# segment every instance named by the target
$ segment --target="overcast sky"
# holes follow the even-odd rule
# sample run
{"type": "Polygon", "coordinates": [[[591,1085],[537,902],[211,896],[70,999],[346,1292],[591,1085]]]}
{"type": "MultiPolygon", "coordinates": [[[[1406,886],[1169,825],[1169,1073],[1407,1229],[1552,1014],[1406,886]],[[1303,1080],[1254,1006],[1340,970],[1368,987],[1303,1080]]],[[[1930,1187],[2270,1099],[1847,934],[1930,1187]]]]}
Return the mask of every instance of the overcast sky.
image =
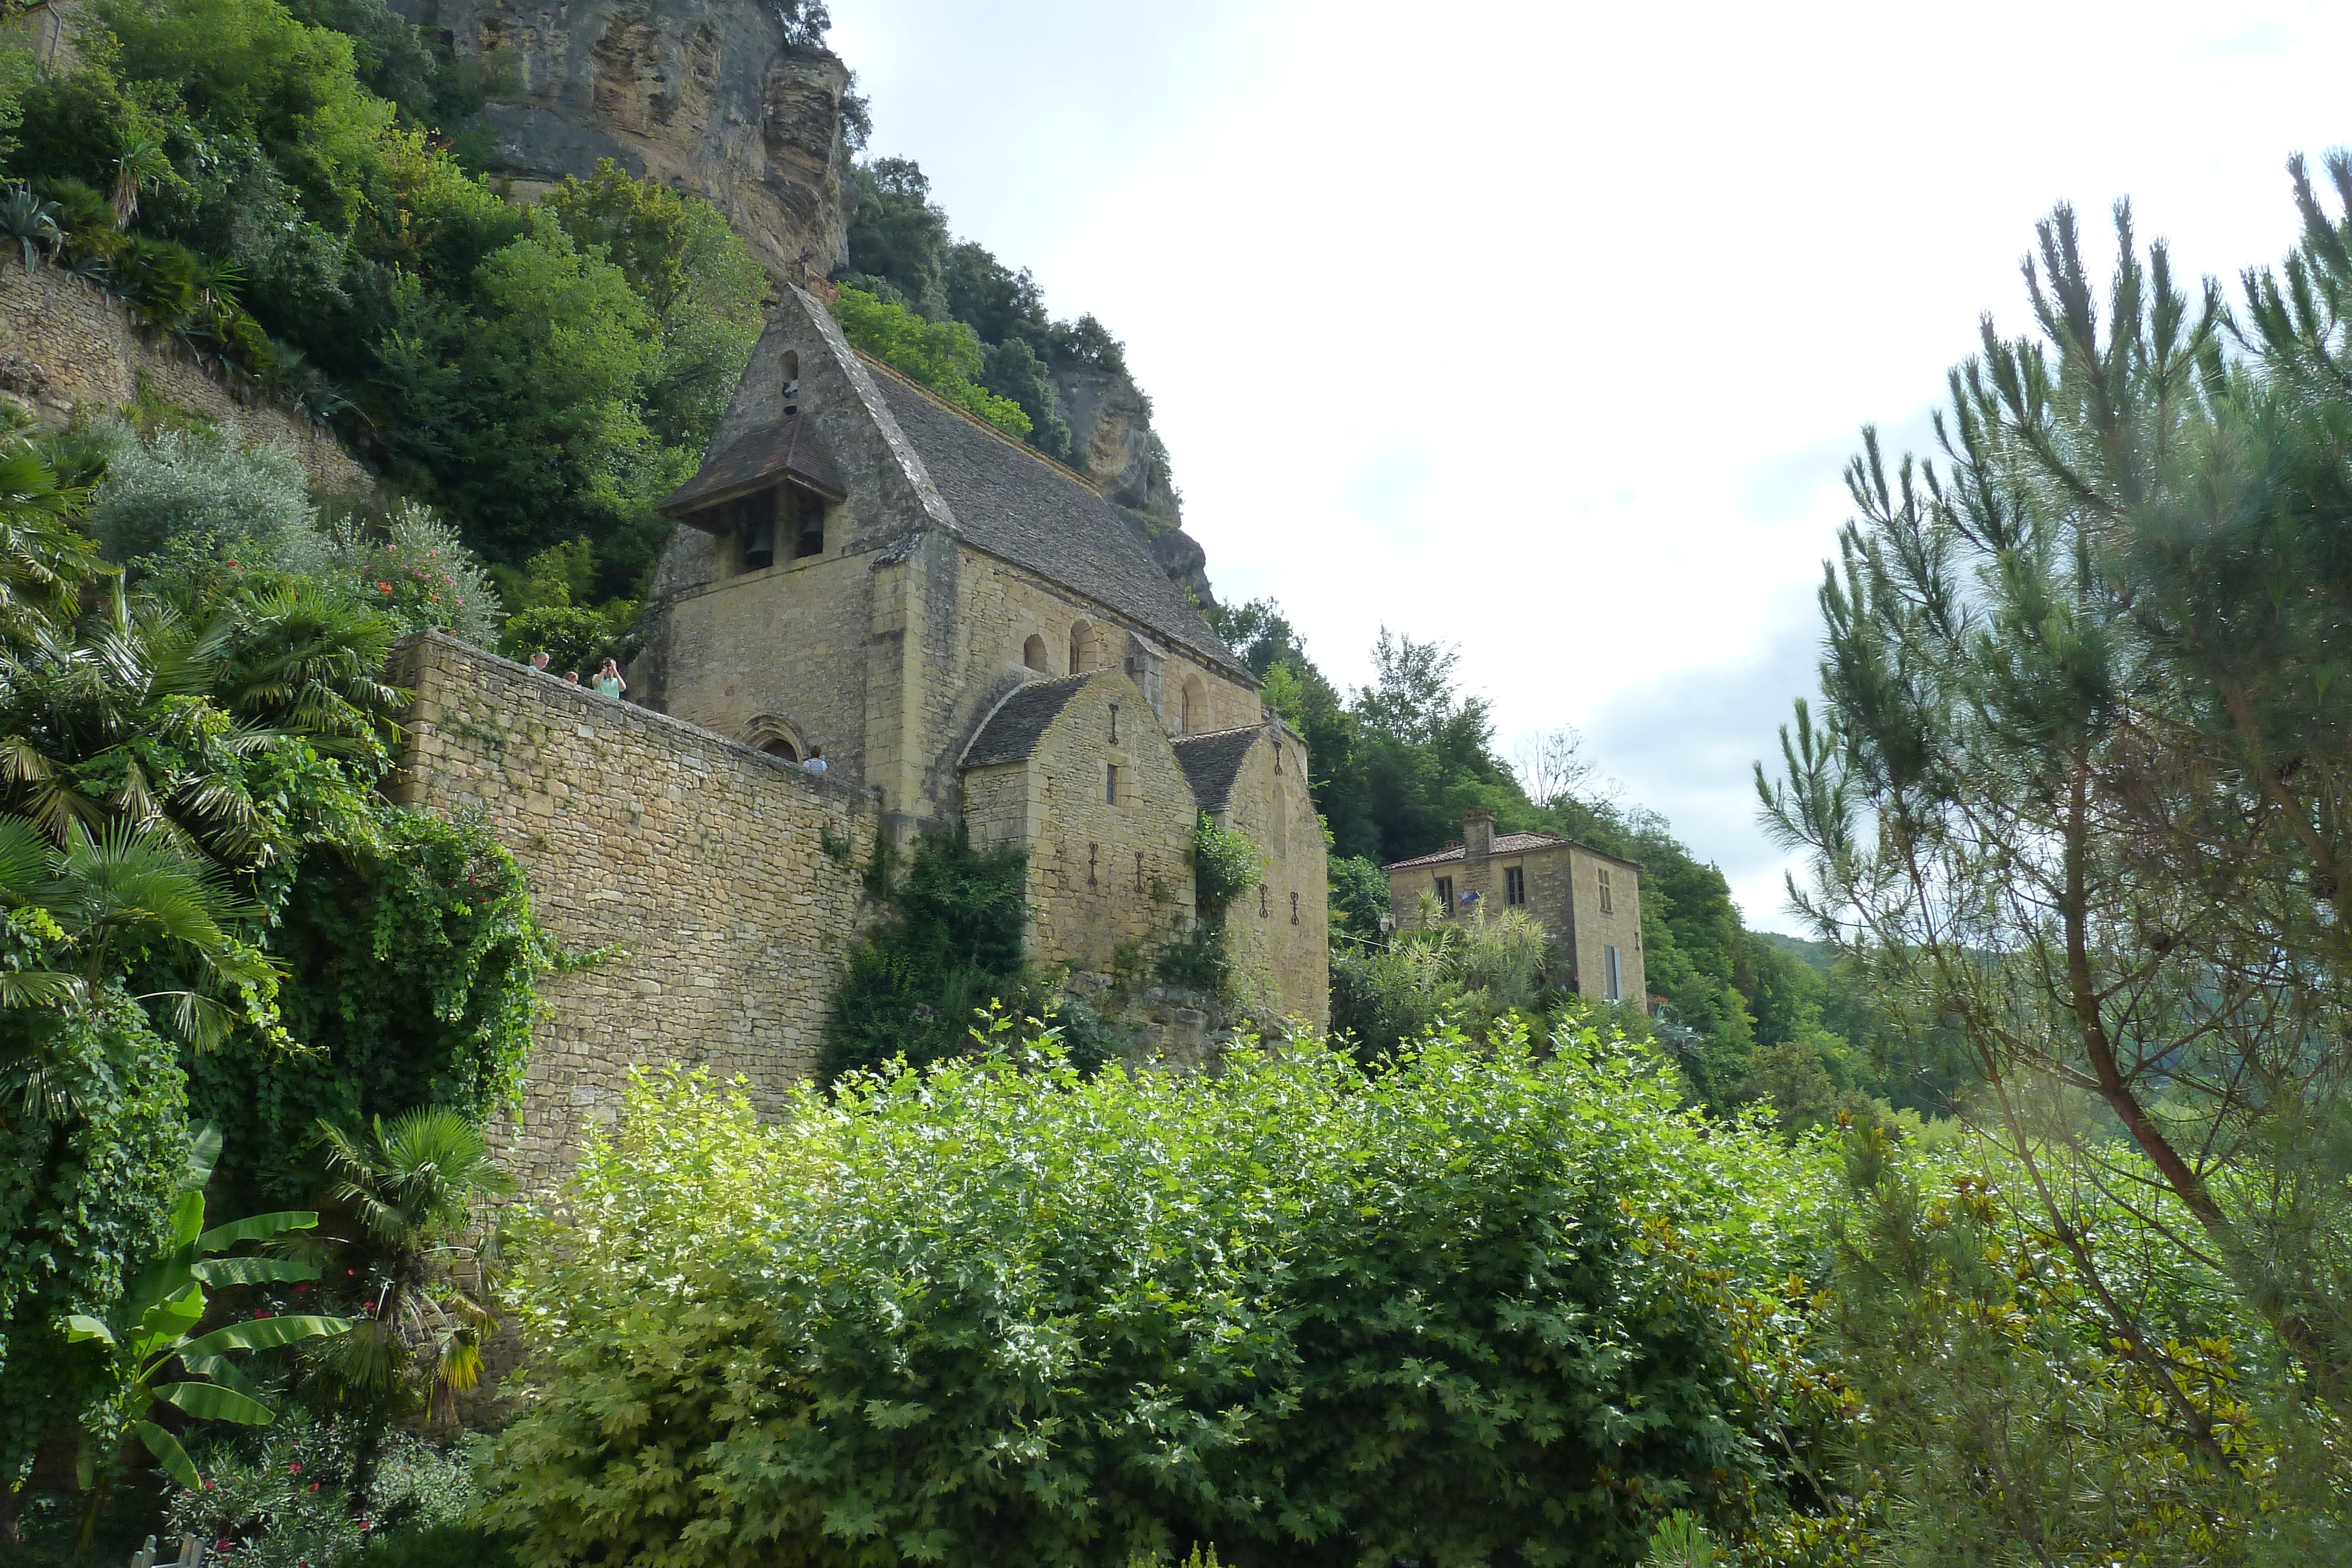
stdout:
{"type": "Polygon", "coordinates": [[[1866,421],[1911,444],[1986,310],[2011,331],[2026,324],[2017,263],[2053,202],[2071,200],[2102,235],[2119,195],[2191,276],[2273,260],[2294,237],[2284,158],[2352,141],[2342,69],[2352,50],[2352,5],[2292,4],[1665,5],[1106,4],[834,0],[834,41],[873,101],[874,152],[919,159],[959,233],[1034,271],[1056,315],[1097,314],[1128,344],[1221,598],[1276,597],[1335,682],[1360,682],[1379,628],[1459,643],[1467,686],[1494,699],[1504,753],[1531,730],[1574,723],[1601,770],[1723,868],[1750,925],[1788,930],[1778,854],[1755,828],[1749,770],[1813,675],[1819,570],[1847,512],[1839,471],[1866,421]]]}

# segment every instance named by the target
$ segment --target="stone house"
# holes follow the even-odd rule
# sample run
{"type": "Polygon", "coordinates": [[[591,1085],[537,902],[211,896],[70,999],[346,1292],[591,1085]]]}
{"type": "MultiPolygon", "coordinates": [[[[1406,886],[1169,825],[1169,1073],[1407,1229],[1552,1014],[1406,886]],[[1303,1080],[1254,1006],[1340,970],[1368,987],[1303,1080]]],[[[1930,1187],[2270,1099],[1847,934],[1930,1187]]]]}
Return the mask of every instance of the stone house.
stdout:
{"type": "Polygon", "coordinates": [[[1460,919],[1477,912],[1521,911],[1540,924],[1569,970],[1572,988],[1586,998],[1647,1004],[1640,917],[1640,865],[1560,836],[1540,833],[1496,834],[1491,809],[1465,810],[1462,843],[1383,866],[1391,885],[1391,915],[1400,930],[1423,924],[1425,908],[1433,908],[1436,918],[1460,919]]]}
{"type": "Polygon", "coordinates": [[[830,777],[873,790],[888,830],[900,838],[966,826],[977,842],[1021,842],[1029,852],[1032,958],[1092,971],[1183,937],[1193,916],[1189,843],[1202,812],[1245,833],[1267,853],[1264,888],[1227,925],[1252,1003],[1320,1026],[1328,1017],[1324,844],[1307,790],[1304,742],[1263,705],[1256,682],[1153,556],[1151,529],[1082,477],[850,348],[821,300],[788,287],[696,475],[659,508],[677,524],[651,588],[631,695],[673,716],[792,762],[824,754],[830,777]]]}

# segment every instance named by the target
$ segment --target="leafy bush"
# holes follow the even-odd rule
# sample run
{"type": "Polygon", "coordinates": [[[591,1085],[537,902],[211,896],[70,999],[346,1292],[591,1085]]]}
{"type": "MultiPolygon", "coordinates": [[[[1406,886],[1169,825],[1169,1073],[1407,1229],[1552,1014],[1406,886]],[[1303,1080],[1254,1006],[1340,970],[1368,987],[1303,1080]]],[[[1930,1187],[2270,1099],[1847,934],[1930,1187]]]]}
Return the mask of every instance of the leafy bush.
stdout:
{"type": "Polygon", "coordinates": [[[878,839],[868,879],[888,911],[877,931],[855,947],[832,1002],[820,1076],[873,1068],[902,1056],[910,1063],[928,1063],[969,1049],[975,1011],[997,1003],[1020,1004],[1029,987],[1022,943],[1026,915],[1026,856],[1018,844],[977,850],[961,828],[955,834],[924,838],[904,876],[895,875],[888,848],[878,839]]]}
{"type": "Polygon", "coordinates": [[[1221,828],[1204,812],[1197,820],[1192,835],[1192,854],[1198,915],[1204,923],[1219,919],[1230,904],[1259,882],[1265,872],[1267,858],[1254,841],[1239,831],[1221,828]]]}
{"type": "Polygon", "coordinates": [[[1515,909],[1498,915],[1433,921],[1424,927],[1399,933],[1387,947],[1335,949],[1332,963],[1332,1027],[1353,1040],[1369,1055],[1377,1056],[1447,1022],[1480,1036],[1510,1013],[1532,1013],[1547,998],[1547,936],[1541,925],[1515,909]]]}
{"type": "Polygon", "coordinates": [[[1033,428],[1030,416],[1016,403],[976,383],[985,366],[985,352],[972,329],[961,321],[928,321],[909,309],[852,286],[839,288],[831,310],[853,346],[884,362],[977,417],[1017,437],[1028,437],[1033,428]]]}
{"type": "Polygon", "coordinates": [[[131,562],[157,555],[176,540],[191,542],[204,554],[235,559],[246,567],[308,574],[323,573],[331,561],[303,469],[292,453],[276,444],[244,445],[233,423],[217,432],[160,430],[142,440],[119,428],[105,478],[93,497],[90,525],[103,552],[114,562],[131,562]]]}
{"type": "Polygon", "coordinates": [[[1021,1050],[791,1098],[774,1124],[698,1076],[640,1080],[616,1134],[592,1142],[562,1209],[531,1229],[516,1291],[542,1396],[499,1441],[487,1520],[520,1536],[522,1562],[877,1563],[1101,1564],[1199,1541],[1255,1562],[1633,1563],[1669,1507],[1729,1521],[1778,1493],[1788,1436],[1759,1403],[1743,1302],[1779,1301],[1818,1242],[1831,1183],[1818,1153],[1678,1109],[1672,1075],[1586,1035],[1539,1059],[1520,1036],[1488,1049],[1444,1035],[1374,1078],[1324,1046],[1234,1054],[1216,1078],[1076,1070],[1021,1050]]]}
{"type": "MultiPolygon", "coordinates": [[[[593,672],[604,657],[614,655],[626,626],[614,627],[614,616],[605,611],[551,606],[526,610],[509,618],[499,634],[498,651],[505,657],[525,663],[539,652],[550,654],[550,670],[560,674],[567,671],[593,672]]],[[[621,601],[621,609],[633,618],[637,605],[633,601],[621,601]]]]}
{"type": "Polygon", "coordinates": [[[352,599],[392,619],[405,632],[437,629],[484,649],[492,645],[499,621],[498,596],[486,570],[452,528],[428,508],[411,501],[402,503],[379,532],[347,522],[331,534],[330,546],[337,570],[352,599]]]}
{"type": "Polygon", "coordinates": [[[193,1535],[209,1548],[208,1561],[230,1568],[338,1568],[378,1556],[363,1550],[386,1529],[446,1529],[460,1521],[478,1500],[468,1449],[443,1448],[408,1432],[367,1433],[352,1423],[293,1415],[251,1437],[217,1441],[195,1454],[206,1485],[199,1490],[175,1489],[167,1504],[166,1521],[171,1537],[193,1535]]]}

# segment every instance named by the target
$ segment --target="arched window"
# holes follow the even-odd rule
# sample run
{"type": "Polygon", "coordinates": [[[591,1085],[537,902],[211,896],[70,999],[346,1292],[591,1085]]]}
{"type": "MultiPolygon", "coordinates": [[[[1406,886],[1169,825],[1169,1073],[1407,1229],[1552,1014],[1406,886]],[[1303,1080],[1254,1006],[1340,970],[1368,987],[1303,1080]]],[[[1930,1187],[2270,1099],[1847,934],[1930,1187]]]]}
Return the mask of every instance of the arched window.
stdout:
{"type": "Polygon", "coordinates": [[[782,412],[789,413],[796,411],[799,395],[799,364],[797,352],[788,350],[782,355],[781,367],[782,383],[782,396],[781,401],[782,412]]]}
{"type": "Polygon", "coordinates": [[[796,763],[802,761],[808,752],[803,738],[789,721],[776,715],[763,715],[755,718],[740,732],[742,743],[781,759],[796,763]]]}
{"type": "Polygon", "coordinates": [[[1093,627],[1091,622],[1081,620],[1074,624],[1070,632],[1068,674],[1075,674],[1082,673],[1091,666],[1090,661],[1093,627]]]}
{"type": "Polygon", "coordinates": [[[1205,691],[1198,677],[1188,677],[1181,687],[1178,730],[1182,734],[1193,734],[1203,728],[1207,723],[1205,691]]]}
{"type": "Polygon", "coordinates": [[[1023,661],[1026,668],[1042,673],[1048,672],[1046,643],[1041,635],[1032,633],[1024,643],[1023,661]]]}

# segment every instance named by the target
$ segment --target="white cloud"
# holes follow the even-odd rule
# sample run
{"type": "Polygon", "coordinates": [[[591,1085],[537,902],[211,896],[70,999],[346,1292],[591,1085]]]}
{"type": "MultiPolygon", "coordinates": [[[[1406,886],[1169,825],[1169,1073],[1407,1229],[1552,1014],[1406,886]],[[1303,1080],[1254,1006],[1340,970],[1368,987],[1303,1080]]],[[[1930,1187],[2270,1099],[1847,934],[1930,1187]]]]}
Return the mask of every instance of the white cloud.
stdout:
{"type": "Polygon", "coordinates": [[[2095,232],[2116,195],[2133,195],[2143,234],[2171,235],[2183,270],[2230,277],[2292,243],[2283,160],[2343,138],[2338,68],[2352,40],[2347,7],[2265,0],[2234,5],[1990,3],[1961,10],[1848,4],[1790,7],[1287,3],[973,7],[932,0],[840,0],[835,42],[874,95],[877,151],[919,157],[960,229],[1037,273],[1057,311],[1094,311],[1129,341],[1221,593],[1278,596],[1335,680],[1358,679],[1379,625],[1461,643],[1467,679],[1494,696],[1506,737],[1565,720],[1585,728],[1603,766],[1731,874],[1751,921],[1780,922],[1778,862],[1748,810],[1748,759],[1769,755],[1789,700],[1811,685],[1811,588],[1846,509],[1838,473],[1864,421],[1923,442],[1924,413],[1989,308],[2012,331],[2026,316],[2016,265],[2052,201],[2074,200],[2095,232]]]}

